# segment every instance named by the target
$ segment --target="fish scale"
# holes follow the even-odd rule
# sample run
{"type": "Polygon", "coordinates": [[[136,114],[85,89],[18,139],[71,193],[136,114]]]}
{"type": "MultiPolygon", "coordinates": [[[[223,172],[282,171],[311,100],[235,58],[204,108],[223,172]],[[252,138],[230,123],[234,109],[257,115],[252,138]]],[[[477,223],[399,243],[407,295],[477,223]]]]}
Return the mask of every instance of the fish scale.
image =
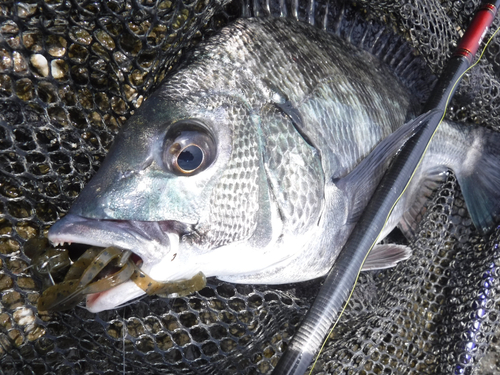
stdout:
{"type": "MultiPolygon", "coordinates": [[[[219,247],[228,243],[248,238],[255,229],[255,219],[258,209],[257,201],[258,201],[259,188],[256,178],[255,172],[258,168],[257,141],[255,134],[242,127],[235,126],[233,130],[235,136],[233,146],[236,151],[237,155],[228,166],[221,178],[220,182],[215,187],[210,197],[209,230],[207,236],[203,240],[205,246],[212,247],[215,242],[219,247]]],[[[241,118],[249,116],[247,112],[238,113],[231,119],[231,123],[238,124],[242,123],[241,118]]]]}

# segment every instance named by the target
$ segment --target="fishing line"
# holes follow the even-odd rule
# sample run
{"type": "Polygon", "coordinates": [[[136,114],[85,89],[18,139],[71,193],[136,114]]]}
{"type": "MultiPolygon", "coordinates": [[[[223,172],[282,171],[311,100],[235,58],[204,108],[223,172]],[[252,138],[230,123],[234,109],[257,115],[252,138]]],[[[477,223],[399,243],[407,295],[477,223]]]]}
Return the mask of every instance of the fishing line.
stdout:
{"type": "Polygon", "coordinates": [[[455,88],[465,74],[479,63],[483,56],[487,48],[493,39],[500,30],[499,26],[485,44],[478,59],[469,67],[456,79],[450,92],[447,98],[442,117],[439,121],[422,154],[415,169],[413,171],[409,179],[402,192],[398,197],[392,206],[385,220],[384,224],[375,241],[373,242],[365,256],[359,269],[353,286],[344,305],[323,343],[312,365],[309,375],[311,375],[314,368],[326,344],[337,325],[351,299],[360,276],[364,264],[374,246],[378,243],[380,236],[392,213],[395,207],[407,189],[412,180],[424,157],[434,136],[439,128],[445,117],[446,113],[451,97],[454,92],[455,88]]]}
{"type": "Polygon", "coordinates": [[[126,373],[126,345],[125,341],[126,331],[125,326],[126,328],[125,319],[125,309],[123,309],[122,320],[123,318],[122,325],[123,323],[122,330],[122,340],[123,360],[122,367],[123,375],[127,374],[126,373]]]}

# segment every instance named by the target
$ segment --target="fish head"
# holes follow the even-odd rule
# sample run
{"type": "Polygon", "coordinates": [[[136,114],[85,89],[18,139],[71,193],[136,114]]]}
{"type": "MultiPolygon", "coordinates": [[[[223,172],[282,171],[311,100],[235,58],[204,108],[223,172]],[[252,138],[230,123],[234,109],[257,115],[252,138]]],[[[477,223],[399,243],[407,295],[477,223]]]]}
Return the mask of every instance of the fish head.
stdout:
{"type": "MultiPolygon", "coordinates": [[[[200,272],[206,276],[234,282],[279,283],[294,282],[320,276],[315,274],[299,279],[297,270],[306,258],[315,258],[316,253],[309,253],[330,240],[321,234],[327,222],[321,220],[325,204],[325,178],[319,149],[301,129],[302,121],[300,111],[281,89],[279,81],[273,82],[257,60],[255,48],[268,41],[267,35],[260,34],[261,41],[249,37],[242,41],[240,33],[228,28],[206,44],[201,43],[176,70],[169,74],[161,85],[123,126],[99,170],[82,191],[68,213],[49,230],[49,240],[53,243],[69,242],[104,247],[112,246],[131,251],[140,258],[141,270],[157,282],[172,282],[191,278],[200,272]],[[290,258],[295,259],[297,267],[288,267],[290,258]],[[248,59],[254,59],[254,64],[248,64],[248,59]]],[[[87,308],[92,311],[111,309],[145,293],[132,280],[87,298],[87,308]]],[[[236,28],[253,27],[241,21],[234,24],[236,28]]],[[[260,62],[267,63],[266,57],[260,62]]]]}
{"type": "MultiPolygon", "coordinates": [[[[76,243],[104,247],[112,246],[131,251],[140,258],[141,269],[156,281],[165,282],[187,279],[201,271],[207,276],[217,276],[232,267],[223,261],[226,257],[221,253],[222,260],[206,261],[209,250],[235,244],[256,246],[268,243],[272,229],[269,200],[266,191],[255,125],[256,117],[249,106],[238,98],[228,94],[202,93],[178,96],[166,94],[169,90],[161,89],[146,101],[121,129],[100,169],[82,191],[67,214],[50,228],[49,238],[52,243],[76,243]]],[[[131,281],[87,298],[87,309],[95,312],[113,308],[145,293],[131,281]]]]}

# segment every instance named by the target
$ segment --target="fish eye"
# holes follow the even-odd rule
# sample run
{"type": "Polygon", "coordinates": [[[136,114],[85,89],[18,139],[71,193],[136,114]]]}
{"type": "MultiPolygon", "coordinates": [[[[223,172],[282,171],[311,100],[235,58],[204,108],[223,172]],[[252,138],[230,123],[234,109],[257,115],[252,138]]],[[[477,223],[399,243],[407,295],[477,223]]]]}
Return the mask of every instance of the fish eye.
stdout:
{"type": "Polygon", "coordinates": [[[163,162],[165,167],[170,171],[178,175],[185,176],[190,176],[198,173],[204,170],[212,164],[216,155],[216,147],[214,139],[207,128],[197,121],[183,122],[175,123],[167,132],[164,143],[163,154],[163,162]]]}
{"type": "Polygon", "coordinates": [[[201,166],[202,162],[203,162],[204,156],[202,149],[197,145],[189,145],[180,152],[177,157],[177,164],[182,171],[190,172],[194,171],[201,166]]]}

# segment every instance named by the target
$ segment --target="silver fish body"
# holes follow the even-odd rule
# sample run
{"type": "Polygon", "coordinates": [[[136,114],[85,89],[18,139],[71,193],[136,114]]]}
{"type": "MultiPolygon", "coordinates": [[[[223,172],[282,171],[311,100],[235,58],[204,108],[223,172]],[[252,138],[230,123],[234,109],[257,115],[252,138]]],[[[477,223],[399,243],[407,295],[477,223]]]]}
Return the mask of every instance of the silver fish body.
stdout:
{"type": "MultiPolygon", "coordinates": [[[[189,278],[199,272],[232,282],[277,284],[309,280],[323,275],[329,270],[393,155],[415,129],[400,127],[418,114],[418,106],[407,90],[377,58],[335,37],[307,25],[284,19],[242,19],[224,29],[216,36],[196,48],[178,70],[168,76],[161,86],[124,125],[99,171],[84,189],[68,214],[50,229],[49,238],[53,243],[74,242],[106,247],[113,246],[131,250],[143,260],[142,270],[158,281],[172,281],[189,278]]],[[[408,193],[399,204],[386,228],[386,234],[398,223],[408,226],[414,201],[420,196],[422,182],[449,169],[461,176],[470,177],[481,163],[488,137],[485,130],[444,123],[437,135],[408,193]]],[[[145,293],[130,281],[106,292],[88,297],[87,306],[92,312],[109,309],[145,293]]]]}

